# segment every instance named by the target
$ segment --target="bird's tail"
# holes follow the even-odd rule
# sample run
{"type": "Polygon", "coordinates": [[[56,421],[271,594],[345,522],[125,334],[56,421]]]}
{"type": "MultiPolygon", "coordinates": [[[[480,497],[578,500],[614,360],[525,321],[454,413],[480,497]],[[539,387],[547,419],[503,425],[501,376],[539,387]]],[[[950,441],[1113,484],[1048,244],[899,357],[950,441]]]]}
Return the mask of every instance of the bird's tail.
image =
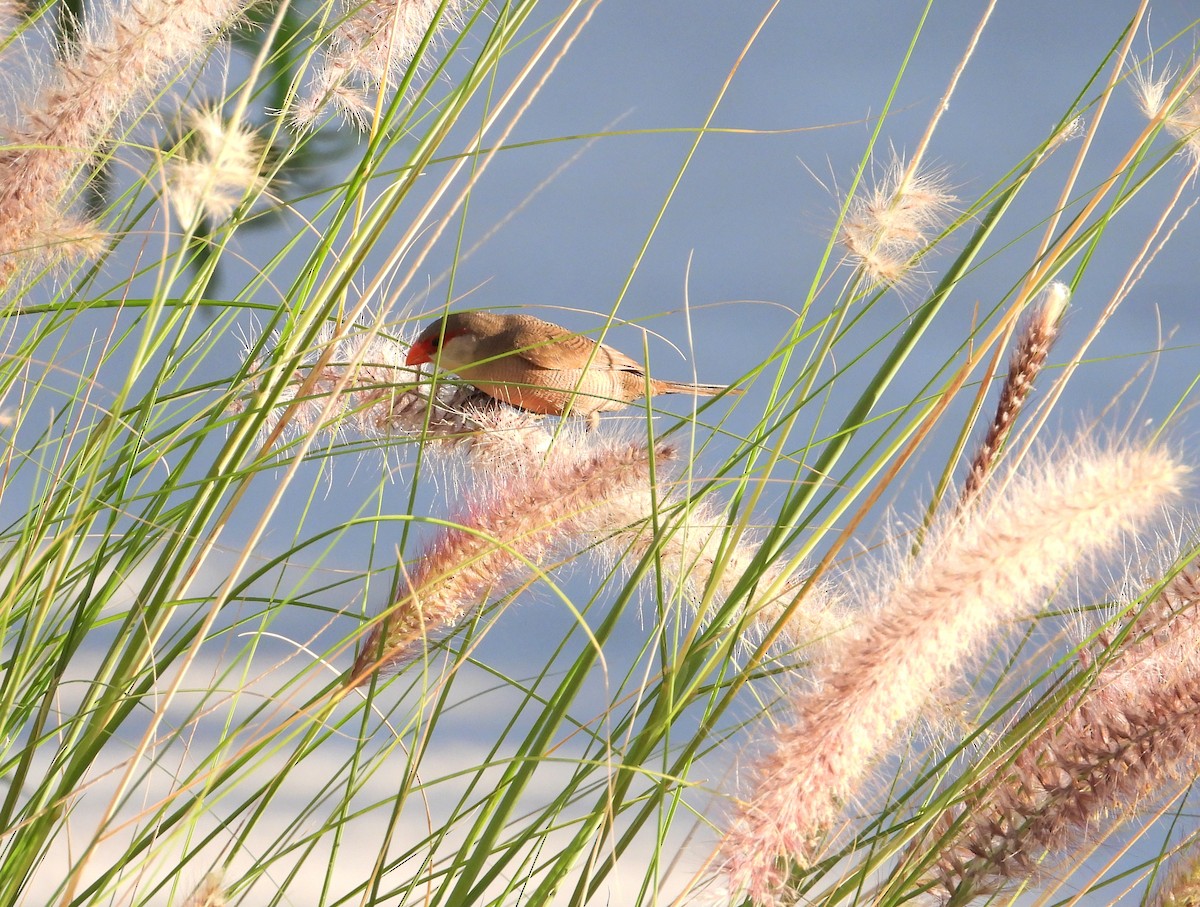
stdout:
{"type": "Polygon", "coordinates": [[[742,389],[724,385],[696,384],[679,382],[661,381],[655,380],[655,393],[660,394],[687,394],[699,396],[713,396],[724,393],[732,395],[739,395],[743,393],[742,389]]]}

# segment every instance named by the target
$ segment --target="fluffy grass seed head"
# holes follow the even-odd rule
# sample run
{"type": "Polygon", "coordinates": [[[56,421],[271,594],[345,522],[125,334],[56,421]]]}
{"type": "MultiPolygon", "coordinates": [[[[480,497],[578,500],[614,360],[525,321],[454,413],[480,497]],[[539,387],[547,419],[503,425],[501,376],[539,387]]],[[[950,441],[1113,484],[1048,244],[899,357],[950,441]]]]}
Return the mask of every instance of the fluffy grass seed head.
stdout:
{"type": "MultiPolygon", "coordinates": [[[[746,574],[762,543],[753,532],[739,533],[732,515],[709,498],[697,501],[688,499],[686,485],[652,488],[634,484],[590,512],[587,531],[595,538],[595,551],[615,564],[634,567],[653,549],[660,574],[678,598],[696,608],[709,599],[709,612],[719,610],[746,574]]],[[[782,630],[785,645],[822,648],[847,625],[850,617],[830,583],[814,583],[782,630]]],[[[730,619],[739,619],[747,631],[747,643],[766,634],[777,623],[798,594],[807,577],[802,569],[784,577],[782,563],[765,568],[747,602],[730,619]]]]}
{"type": "Polygon", "coordinates": [[[1150,120],[1162,120],[1163,128],[1173,137],[1183,142],[1183,148],[1193,161],[1200,161],[1200,85],[1189,85],[1181,97],[1168,109],[1168,100],[1176,89],[1179,73],[1173,68],[1166,68],[1156,77],[1148,64],[1132,71],[1130,83],[1139,109],[1150,120]]]}
{"type": "Polygon", "coordinates": [[[226,119],[217,108],[203,107],[190,110],[183,120],[187,133],[164,165],[167,196],[180,222],[186,227],[194,226],[202,217],[215,224],[225,221],[248,195],[260,193],[267,185],[263,174],[267,144],[251,126],[226,119]]]}
{"type": "Polygon", "coordinates": [[[394,87],[401,79],[431,27],[441,30],[453,27],[461,20],[462,0],[413,0],[344,0],[342,17],[332,32],[327,49],[306,94],[301,97],[292,113],[293,122],[301,129],[312,128],[328,106],[332,105],[350,122],[364,129],[374,111],[373,95],[394,87]]]}
{"type": "Polygon", "coordinates": [[[820,837],[900,731],[912,725],[930,698],[960,678],[965,664],[1001,627],[1038,606],[1049,589],[1086,554],[1104,551],[1178,492],[1185,469],[1161,448],[1126,447],[1103,453],[1062,453],[1048,459],[1036,475],[998,487],[990,500],[948,520],[931,537],[916,565],[881,591],[872,616],[844,638],[817,675],[816,689],[796,696],[793,722],[778,727],[771,752],[756,764],[752,796],[741,805],[721,845],[724,870],[734,886],[760,904],[777,904],[787,891],[790,864],[810,864],[820,837]]]}
{"type": "MultiPolygon", "coordinates": [[[[334,325],[327,325],[319,334],[311,350],[306,352],[281,395],[276,409],[264,426],[265,431],[273,431],[285,405],[290,404],[286,435],[293,437],[317,433],[339,434],[354,431],[368,437],[384,438],[393,430],[420,430],[427,417],[428,397],[417,392],[418,371],[405,365],[406,345],[383,334],[355,331],[336,338],[334,325]]],[[[255,368],[251,377],[253,393],[271,376],[262,368],[255,368]]],[[[233,401],[229,411],[236,414],[245,411],[248,395],[233,401]]]]}
{"type": "Polygon", "coordinates": [[[851,201],[843,222],[840,239],[847,252],[848,259],[871,286],[880,287],[900,283],[910,275],[933,236],[942,230],[953,209],[955,198],[949,191],[944,173],[937,171],[911,171],[901,158],[893,157],[879,180],[851,201]]]}
{"type": "Polygon", "coordinates": [[[999,459],[1002,450],[1033,389],[1035,381],[1060,333],[1060,322],[1070,298],[1070,290],[1066,284],[1054,280],[1047,288],[1040,303],[1018,328],[1017,339],[1007,374],[1004,378],[996,410],[985,437],[974,455],[959,500],[961,506],[966,506],[977,497],[999,459]]]}
{"type": "MultiPolygon", "coordinates": [[[[945,839],[932,875],[939,886],[956,899],[992,894],[1012,883],[1040,878],[1053,861],[1067,855],[1148,798],[1158,799],[1166,782],[1192,779],[1200,766],[1200,591],[1194,566],[1171,579],[1150,603],[1133,614],[1116,640],[1101,634],[1095,642],[1104,648],[1097,672],[1079,698],[1068,702],[1001,772],[981,779],[965,801],[945,815],[939,825],[945,839]]],[[[1169,890],[1195,890],[1194,856],[1185,870],[1160,890],[1158,903],[1169,890]]]]}
{"type": "Polygon", "coordinates": [[[1195,907],[1200,904],[1200,843],[1194,841],[1171,859],[1169,870],[1156,889],[1152,898],[1149,902],[1149,907],[1195,907]]]}
{"type": "Polygon", "coordinates": [[[1050,155],[1063,146],[1084,135],[1087,127],[1087,120],[1082,116],[1076,116],[1066,123],[1051,139],[1047,146],[1046,153],[1050,155]]]}
{"type": "Polygon", "coordinates": [[[4,53],[19,37],[19,31],[26,8],[25,0],[0,0],[0,54],[4,53]]]}
{"type": "Polygon", "coordinates": [[[553,558],[586,547],[589,514],[612,496],[625,493],[629,486],[649,483],[651,460],[673,460],[674,450],[663,445],[652,451],[639,443],[599,444],[588,450],[571,448],[545,462],[544,468],[510,476],[504,483],[477,483],[458,526],[443,528],[405,576],[386,617],[366,636],[348,681],[356,687],[378,670],[397,668],[421,655],[430,639],[458,625],[467,615],[491,600],[503,598],[553,558]]]}
{"type": "Polygon", "coordinates": [[[76,178],[88,168],[96,148],[120,118],[136,113],[137,104],[169,78],[202,57],[215,34],[229,25],[244,9],[244,0],[131,0],[113,5],[107,17],[93,17],[68,55],[58,62],[41,84],[35,98],[24,105],[19,115],[2,128],[9,148],[0,153],[0,284],[9,283],[25,262],[44,257],[48,249],[60,254],[69,250],[71,238],[82,231],[62,212],[76,178]]]}
{"type": "Polygon", "coordinates": [[[227,902],[223,888],[223,879],[220,872],[209,872],[205,877],[189,895],[183,903],[183,907],[226,907],[227,902]]]}

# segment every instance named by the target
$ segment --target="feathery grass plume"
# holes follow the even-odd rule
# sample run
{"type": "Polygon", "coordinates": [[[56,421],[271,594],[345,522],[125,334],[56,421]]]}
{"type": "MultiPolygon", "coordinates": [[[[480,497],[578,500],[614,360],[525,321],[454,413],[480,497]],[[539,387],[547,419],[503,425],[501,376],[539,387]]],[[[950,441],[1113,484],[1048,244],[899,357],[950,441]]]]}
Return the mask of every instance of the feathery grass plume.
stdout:
{"type": "Polygon", "coordinates": [[[843,222],[840,237],[851,261],[870,287],[888,286],[901,282],[911,271],[928,243],[930,235],[940,231],[948,215],[952,213],[955,197],[948,191],[944,174],[939,172],[911,172],[900,157],[893,157],[882,176],[871,189],[851,200],[843,222]]]}
{"type": "Polygon", "coordinates": [[[183,903],[183,907],[225,907],[227,902],[223,891],[221,874],[217,872],[210,872],[204,878],[183,903]]]}
{"type": "Polygon", "coordinates": [[[204,217],[215,224],[226,220],[247,195],[260,192],[267,186],[263,171],[267,144],[250,125],[227,120],[215,106],[191,109],[182,120],[187,133],[165,163],[164,172],[168,199],[184,227],[192,227],[204,217]]]}
{"type": "Polygon", "coordinates": [[[430,28],[448,28],[460,20],[462,0],[344,0],[342,17],[334,29],[323,59],[305,96],[300,99],[293,112],[293,120],[299,128],[311,128],[331,103],[348,120],[361,128],[366,128],[374,111],[371,94],[392,89],[400,81],[430,28]]]}
{"type": "Polygon", "coordinates": [[[1134,528],[1179,490],[1184,468],[1160,448],[1121,448],[1105,453],[1060,453],[1049,459],[1037,475],[999,490],[999,494],[948,520],[934,532],[910,574],[898,578],[880,594],[877,614],[863,623],[818,672],[816,690],[795,697],[795,720],[777,731],[771,752],[755,766],[753,798],[742,804],[721,846],[725,870],[734,885],[760,904],[775,904],[787,887],[790,860],[805,866],[811,859],[818,835],[837,815],[897,733],[916,719],[926,702],[961,676],[963,665],[1000,626],[1031,611],[1069,567],[1089,553],[1107,549],[1123,532],[1134,528]]]}
{"type": "Polygon", "coordinates": [[[1041,304],[1019,329],[1019,336],[1002,389],[995,414],[984,439],[974,457],[959,499],[959,506],[966,506],[978,495],[991,472],[1019,414],[1032,391],[1034,382],[1059,334],[1059,323],[1070,298],[1070,290],[1065,284],[1055,281],[1048,286],[1041,304]]]}
{"type": "Polygon", "coordinates": [[[21,23],[25,7],[23,0],[0,0],[0,55],[17,39],[17,30],[21,23]]]}
{"type": "Polygon", "coordinates": [[[1194,840],[1191,844],[1172,858],[1169,871],[1156,887],[1154,894],[1147,907],[1196,907],[1200,902],[1200,843],[1194,840]]]}
{"type": "Polygon", "coordinates": [[[1183,148],[1193,161],[1200,161],[1200,97],[1196,94],[1199,86],[1192,84],[1169,111],[1164,108],[1173,92],[1179,73],[1171,67],[1165,70],[1156,79],[1149,64],[1132,72],[1130,83],[1140,110],[1150,120],[1161,118],[1166,133],[1183,142],[1183,148]]]}
{"type": "MultiPolygon", "coordinates": [[[[1194,613],[1200,602],[1200,566],[1194,563],[1170,578],[1163,586],[1160,592],[1128,620],[1128,632],[1119,635],[1134,637],[1126,642],[1120,656],[1127,659],[1136,656],[1129,651],[1135,644],[1147,650],[1168,643],[1182,629],[1191,628],[1191,622],[1200,622],[1200,614],[1194,613]]],[[[1114,634],[1106,629],[1097,634],[1097,643],[1104,648],[1109,648],[1118,634],[1114,634]]]]}
{"type": "MultiPolygon", "coordinates": [[[[572,447],[581,449],[588,443],[570,426],[564,426],[554,435],[544,427],[543,417],[500,402],[472,389],[466,389],[466,401],[451,410],[473,428],[469,437],[451,434],[440,440],[434,432],[427,432],[425,438],[433,437],[442,447],[451,446],[465,447],[471,468],[484,475],[501,475],[541,468],[552,451],[572,447]]],[[[444,416],[439,422],[444,423],[449,420],[444,416]]]]}
{"type": "Polygon", "coordinates": [[[1064,145],[1084,135],[1087,123],[1083,116],[1076,116],[1066,123],[1051,139],[1047,146],[1045,153],[1047,155],[1052,154],[1064,145]]]}
{"type": "MultiPolygon", "coordinates": [[[[710,590],[716,603],[724,602],[750,567],[759,547],[759,540],[750,535],[736,533],[728,513],[709,501],[682,503],[678,489],[661,489],[656,500],[649,487],[633,485],[623,493],[612,496],[590,512],[588,532],[596,538],[597,550],[617,562],[634,566],[653,548],[664,580],[684,599],[699,605],[710,590]]],[[[823,645],[845,626],[849,617],[830,584],[814,584],[783,630],[786,642],[795,645],[823,645]]],[[[765,568],[745,609],[752,629],[764,633],[773,627],[798,593],[803,578],[799,575],[784,577],[782,564],[765,568]]]]}
{"type": "Polygon", "coordinates": [[[1194,568],[1173,578],[1155,600],[1128,622],[1117,651],[1101,664],[1092,684],[1048,723],[999,774],[981,780],[963,803],[938,821],[945,842],[933,871],[936,882],[957,900],[998,891],[1011,881],[1038,877],[1044,856],[1069,852],[1104,815],[1124,812],[1174,779],[1191,779],[1200,767],[1200,575],[1194,568]]]}
{"type": "Polygon", "coordinates": [[[96,148],[122,115],[130,113],[132,105],[202,54],[213,35],[229,25],[245,5],[244,0],[131,0],[113,9],[103,23],[88,27],[65,59],[58,62],[36,99],[24,108],[21,122],[6,124],[3,131],[8,147],[0,152],[0,286],[9,283],[24,260],[52,252],[67,253],[71,236],[79,233],[61,211],[74,180],[87,166],[96,148]]]}
{"type": "Polygon", "coordinates": [[[651,450],[639,444],[623,443],[585,451],[569,447],[549,459],[542,470],[512,477],[511,481],[480,492],[457,527],[444,529],[402,582],[408,591],[397,590],[390,611],[365,639],[347,682],[354,687],[364,682],[377,670],[399,667],[423,652],[427,638],[457,626],[472,610],[511,591],[553,557],[578,546],[581,525],[586,525],[589,511],[634,485],[648,483],[651,460],[672,460],[675,450],[664,445],[651,450]]]}

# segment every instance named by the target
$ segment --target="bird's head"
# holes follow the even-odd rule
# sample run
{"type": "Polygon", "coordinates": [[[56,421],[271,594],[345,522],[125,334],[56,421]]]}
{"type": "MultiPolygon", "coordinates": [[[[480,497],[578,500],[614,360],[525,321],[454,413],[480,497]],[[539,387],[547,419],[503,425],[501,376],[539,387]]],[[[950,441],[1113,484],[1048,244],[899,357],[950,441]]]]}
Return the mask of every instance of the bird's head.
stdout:
{"type": "Polygon", "coordinates": [[[444,368],[451,370],[456,366],[474,361],[474,347],[479,335],[476,313],[453,313],[435,321],[426,327],[410,348],[406,360],[407,365],[412,366],[436,361],[444,368]]]}

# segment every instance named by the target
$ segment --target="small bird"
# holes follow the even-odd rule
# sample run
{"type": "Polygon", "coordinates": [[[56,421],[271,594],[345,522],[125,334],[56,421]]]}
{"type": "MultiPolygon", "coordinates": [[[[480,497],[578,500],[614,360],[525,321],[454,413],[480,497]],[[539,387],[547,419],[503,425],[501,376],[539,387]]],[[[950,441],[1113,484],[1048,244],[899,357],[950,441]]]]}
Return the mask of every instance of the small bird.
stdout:
{"type": "Polygon", "coordinates": [[[643,396],[676,393],[709,396],[727,392],[736,394],[742,391],[723,386],[683,383],[647,378],[644,367],[615,349],[532,316],[521,314],[499,314],[474,311],[451,313],[427,326],[410,349],[406,361],[409,366],[434,362],[495,399],[533,413],[559,415],[569,412],[587,417],[589,430],[598,424],[600,412],[618,410],[643,396]]]}

